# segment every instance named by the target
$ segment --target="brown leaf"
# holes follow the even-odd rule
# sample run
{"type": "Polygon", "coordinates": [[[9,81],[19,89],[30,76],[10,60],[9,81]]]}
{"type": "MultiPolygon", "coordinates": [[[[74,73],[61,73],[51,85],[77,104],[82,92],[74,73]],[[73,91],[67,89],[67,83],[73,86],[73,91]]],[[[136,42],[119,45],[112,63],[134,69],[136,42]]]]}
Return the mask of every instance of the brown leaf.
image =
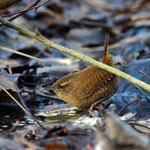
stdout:
{"type": "Polygon", "coordinates": [[[51,143],[46,146],[46,150],[56,150],[60,149],[63,150],[67,150],[68,148],[66,144],[62,142],[57,142],[59,141],[51,143]]]}

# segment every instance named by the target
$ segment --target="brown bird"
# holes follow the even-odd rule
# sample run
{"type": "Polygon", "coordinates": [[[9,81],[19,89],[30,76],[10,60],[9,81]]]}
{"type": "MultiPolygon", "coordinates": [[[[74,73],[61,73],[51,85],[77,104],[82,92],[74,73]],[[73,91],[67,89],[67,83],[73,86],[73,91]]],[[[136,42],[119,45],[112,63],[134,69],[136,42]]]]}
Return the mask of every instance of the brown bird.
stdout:
{"type": "MultiPolygon", "coordinates": [[[[56,81],[50,90],[53,90],[63,101],[67,102],[67,103],[80,108],[88,108],[92,107],[92,109],[98,104],[106,100],[115,94],[119,86],[119,77],[95,66],[90,66],[76,73],[70,74],[63,77],[56,81]]],[[[113,67],[116,67],[115,63],[107,48],[108,42],[108,36],[106,36],[104,47],[104,51],[102,61],[102,63],[106,64],[113,67]]]]}

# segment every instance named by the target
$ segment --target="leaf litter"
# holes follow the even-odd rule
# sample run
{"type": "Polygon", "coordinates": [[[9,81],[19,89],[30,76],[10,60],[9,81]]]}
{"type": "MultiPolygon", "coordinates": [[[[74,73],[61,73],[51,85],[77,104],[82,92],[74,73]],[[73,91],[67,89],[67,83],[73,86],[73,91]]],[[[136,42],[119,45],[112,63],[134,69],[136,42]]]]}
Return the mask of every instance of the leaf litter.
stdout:
{"type": "MultiPolygon", "coordinates": [[[[113,102],[107,110],[103,111],[93,111],[94,117],[90,118],[87,113],[76,112],[61,100],[56,100],[53,92],[49,95],[46,93],[43,94],[43,89],[50,88],[53,83],[58,79],[63,76],[80,70],[87,66],[87,64],[69,56],[52,49],[47,49],[47,47],[31,38],[22,36],[18,33],[3,26],[0,29],[0,45],[31,54],[36,57],[45,59],[47,63],[40,63],[34,60],[27,59],[8,52],[0,51],[0,60],[6,61],[14,60],[16,63],[12,66],[13,76],[22,96],[31,112],[40,118],[43,125],[47,127],[47,130],[41,129],[38,125],[34,124],[28,116],[26,116],[18,106],[12,103],[10,98],[0,89],[0,104],[1,116],[0,125],[1,131],[0,148],[24,149],[28,148],[35,149],[92,149],[139,149],[148,150],[150,146],[149,141],[149,125],[149,103],[139,89],[127,81],[121,79],[120,87],[117,93],[109,100],[105,103],[113,102]],[[131,104],[118,116],[113,112],[117,113],[131,101],[136,98],[140,100],[131,104]],[[17,119],[21,122],[15,126],[17,119]],[[122,121],[122,117],[127,118],[122,121]]],[[[105,32],[110,34],[110,45],[144,34],[149,33],[149,15],[150,3],[144,0],[120,1],[99,1],[95,0],[81,1],[76,1],[58,0],[40,7],[36,12],[30,11],[13,22],[32,30],[38,28],[40,32],[51,40],[68,48],[76,49],[81,52],[98,60],[102,57],[103,51],[99,49],[103,44],[105,32]]],[[[150,60],[149,53],[150,53],[148,36],[127,44],[121,44],[117,47],[109,50],[119,65],[119,68],[125,72],[130,74],[145,82],[150,84],[150,79],[139,72],[139,69],[149,76],[150,60]]],[[[4,64],[0,66],[1,73],[0,78],[0,84],[2,85],[15,96],[17,94],[7,70],[7,66],[4,64]]],[[[31,1],[26,2],[22,2],[7,9],[8,13],[14,12],[23,6],[27,6],[31,1]]],[[[143,92],[150,98],[150,93],[145,91],[143,92]]]]}

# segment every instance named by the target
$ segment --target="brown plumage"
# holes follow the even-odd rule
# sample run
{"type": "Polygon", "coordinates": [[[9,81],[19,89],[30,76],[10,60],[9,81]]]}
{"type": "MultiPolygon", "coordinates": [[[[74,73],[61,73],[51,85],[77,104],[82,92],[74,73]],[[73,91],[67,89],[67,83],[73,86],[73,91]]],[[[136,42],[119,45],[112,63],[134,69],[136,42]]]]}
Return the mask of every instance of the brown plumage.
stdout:
{"type": "MultiPolygon", "coordinates": [[[[90,66],[76,73],[70,74],[63,77],[56,81],[53,86],[52,89],[63,101],[67,102],[67,103],[80,108],[88,108],[94,103],[99,101],[100,102],[106,100],[113,95],[117,90],[119,86],[119,77],[106,71],[94,66],[90,66]]],[[[110,54],[107,48],[108,40],[108,36],[106,36],[106,40],[105,41],[103,58],[102,59],[102,63],[104,63],[110,66],[115,67],[116,67],[115,63],[110,54]]]]}

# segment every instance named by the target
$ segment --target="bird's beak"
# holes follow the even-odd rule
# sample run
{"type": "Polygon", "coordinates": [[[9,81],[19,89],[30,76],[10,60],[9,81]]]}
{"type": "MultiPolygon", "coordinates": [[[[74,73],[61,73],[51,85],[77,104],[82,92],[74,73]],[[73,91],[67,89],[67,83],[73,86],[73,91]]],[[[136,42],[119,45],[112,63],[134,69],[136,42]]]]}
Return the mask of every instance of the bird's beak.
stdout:
{"type": "Polygon", "coordinates": [[[50,89],[45,89],[44,92],[45,92],[48,93],[46,92],[50,93],[54,91],[54,89],[52,88],[48,88],[50,89]]]}

